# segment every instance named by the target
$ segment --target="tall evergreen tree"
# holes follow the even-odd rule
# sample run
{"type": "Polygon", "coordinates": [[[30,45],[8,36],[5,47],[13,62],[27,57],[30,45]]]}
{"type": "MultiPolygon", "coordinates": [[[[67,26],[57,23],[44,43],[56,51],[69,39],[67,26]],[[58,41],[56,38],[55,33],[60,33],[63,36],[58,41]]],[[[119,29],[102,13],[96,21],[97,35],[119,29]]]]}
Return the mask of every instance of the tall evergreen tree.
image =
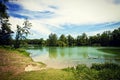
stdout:
{"type": "Polygon", "coordinates": [[[9,17],[7,12],[7,8],[5,4],[8,0],[1,0],[0,3],[0,45],[10,45],[11,44],[10,40],[11,42],[11,33],[13,33],[10,27],[10,24],[8,19],[9,17]]]}

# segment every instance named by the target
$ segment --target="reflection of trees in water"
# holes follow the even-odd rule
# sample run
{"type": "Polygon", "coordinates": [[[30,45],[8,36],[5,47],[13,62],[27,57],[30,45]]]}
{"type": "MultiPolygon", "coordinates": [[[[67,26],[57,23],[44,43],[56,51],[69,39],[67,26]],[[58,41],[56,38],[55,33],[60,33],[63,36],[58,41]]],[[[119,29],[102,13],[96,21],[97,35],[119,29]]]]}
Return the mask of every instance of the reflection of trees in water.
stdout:
{"type": "Polygon", "coordinates": [[[68,51],[68,56],[71,57],[72,55],[72,49],[70,48],[68,49],[69,53],[68,51]]]}
{"type": "Polygon", "coordinates": [[[88,54],[88,49],[87,48],[83,48],[79,49],[79,47],[77,51],[78,56],[82,57],[83,58],[88,58],[89,57],[88,54]]]}
{"type": "Polygon", "coordinates": [[[83,58],[88,58],[88,52],[87,48],[82,49],[84,50],[83,54],[83,58]]]}
{"type": "Polygon", "coordinates": [[[49,57],[52,58],[57,58],[58,54],[57,56],[57,48],[49,48],[49,57]]]}
{"type": "Polygon", "coordinates": [[[59,51],[62,58],[63,57],[65,56],[65,49],[61,48],[59,51]]]}
{"type": "Polygon", "coordinates": [[[60,48],[49,48],[49,57],[51,58],[55,58],[60,57],[64,58],[65,56],[69,57],[73,56],[71,55],[75,53],[71,48],[62,48],[58,47],[60,48]]]}
{"type": "Polygon", "coordinates": [[[84,54],[83,52],[83,57],[86,58],[88,58],[88,54],[85,52],[84,54]]]}
{"type": "MultiPolygon", "coordinates": [[[[67,48],[63,48],[57,47],[58,48],[54,47],[50,47],[49,49],[48,47],[49,57],[49,58],[54,59],[67,59],[71,58],[69,59],[73,58],[77,59],[81,58],[86,59],[90,59],[96,61],[97,60],[99,62],[108,62],[119,63],[120,61],[120,59],[119,59],[115,56],[105,54],[94,49],[90,48],[85,48],[87,47],[83,48],[69,48],[71,47],[67,48]]],[[[45,49],[40,49],[43,50],[45,49]]]]}

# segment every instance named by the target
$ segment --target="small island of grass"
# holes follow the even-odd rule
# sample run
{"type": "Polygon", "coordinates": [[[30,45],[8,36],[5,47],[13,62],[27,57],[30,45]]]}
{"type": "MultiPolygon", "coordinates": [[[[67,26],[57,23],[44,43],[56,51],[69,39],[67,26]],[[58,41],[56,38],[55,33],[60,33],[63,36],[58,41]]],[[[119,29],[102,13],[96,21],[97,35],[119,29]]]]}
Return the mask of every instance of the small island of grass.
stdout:
{"type": "MultiPolygon", "coordinates": [[[[107,48],[103,48],[99,49],[98,50],[109,53],[114,54],[120,55],[120,47],[116,48],[117,47],[113,48],[115,47],[111,47],[107,48]]],[[[119,56],[118,55],[118,57],[119,57],[119,56]]]]}

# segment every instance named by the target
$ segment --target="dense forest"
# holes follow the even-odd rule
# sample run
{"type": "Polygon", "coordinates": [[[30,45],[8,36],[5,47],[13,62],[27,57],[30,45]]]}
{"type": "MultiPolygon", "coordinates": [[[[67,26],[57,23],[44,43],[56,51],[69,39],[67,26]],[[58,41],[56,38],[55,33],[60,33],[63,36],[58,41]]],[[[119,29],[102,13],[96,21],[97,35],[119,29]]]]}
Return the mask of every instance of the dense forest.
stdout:
{"type": "Polygon", "coordinates": [[[16,32],[13,32],[13,30],[11,30],[11,26],[12,26],[9,22],[9,14],[7,13],[7,9],[8,9],[6,5],[6,2],[9,0],[3,0],[1,1],[0,2],[0,45],[3,46],[14,46],[14,48],[18,48],[22,45],[26,46],[29,45],[47,46],[116,46],[116,47],[120,46],[120,26],[119,28],[112,31],[106,31],[101,34],[99,34],[99,33],[93,36],[87,36],[86,33],[81,34],[83,35],[78,35],[75,39],[74,37],[70,35],[66,36],[63,34],[59,37],[55,34],[51,33],[48,38],[47,40],[42,39],[44,38],[36,39],[26,39],[27,35],[30,33],[29,30],[32,25],[31,24],[27,19],[23,22],[23,26],[19,26],[19,25],[16,26],[17,30],[16,32]],[[16,33],[16,35],[15,39],[12,38],[12,34],[13,34],[16,33]]]}
{"type": "Polygon", "coordinates": [[[116,29],[112,30],[114,31],[105,31],[101,34],[97,34],[93,36],[87,36],[86,33],[81,34],[83,35],[78,35],[75,39],[74,37],[70,35],[66,36],[63,34],[59,37],[55,34],[52,33],[50,34],[48,39],[46,40],[42,39],[44,38],[38,39],[28,39],[24,41],[24,45],[25,43],[28,44],[34,45],[45,46],[118,46],[116,47],[120,46],[120,28],[116,29]]]}

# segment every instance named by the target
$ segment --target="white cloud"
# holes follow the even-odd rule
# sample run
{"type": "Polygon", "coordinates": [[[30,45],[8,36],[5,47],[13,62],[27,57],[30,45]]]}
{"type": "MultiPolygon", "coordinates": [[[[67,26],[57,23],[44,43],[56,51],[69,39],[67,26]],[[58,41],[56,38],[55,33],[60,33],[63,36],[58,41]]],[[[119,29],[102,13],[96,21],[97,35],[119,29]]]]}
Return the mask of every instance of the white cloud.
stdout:
{"type": "MultiPolygon", "coordinates": [[[[50,18],[40,19],[36,18],[33,20],[31,20],[31,21],[33,25],[32,29],[37,32],[40,33],[46,34],[47,35],[51,33],[52,31],[53,30],[45,26],[47,24],[51,26],[55,27],[59,29],[60,29],[64,28],[60,25],[67,24],[91,24],[102,23],[109,22],[120,21],[120,5],[117,5],[113,3],[113,0],[18,0],[17,3],[22,5],[25,9],[32,11],[42,11],[47,10],[55,13],[57,16],[50,18]],[[58,9],[53,9],[48,6],[52,5],[58,7],[58,9]]],[[[12,24],[21,24],[19,19],[14,18],[12,22],[12,24]],[[15,23],[14,21],[15,19],[15,23]]],[[[31,17],[36,14],[24,14],[30,16],[32,16],[31,17]]]]}
{"type": "Polygon", "coordinates": [[[10,16],[9,21],[12,25],[11,27],[13,31],[16,31],[17,28],[15,27],[18,25],[22,26],[22,25],[24,21],[24,19],[14,18],[16,17],[11,17],[10,16]]]}
{"type": "Polygon", "coordinates": [[[26,0],[19,0],[18,3],[20,3],[24,8],[32,11],[36,11],[51,10],[53,10],[48,7],[50,5],[54,5],[59,7],[59,9],[55,11],[54,9],[54,12],[59,16],[51,19],[49,19],[47,20],[48,24],[49,22],[52,23],[50,22],[57,24],[71,23],[75,24],[84,23],[96,23],[105,22],[116,21],[120,20],[120,5],[116,5],[108,2],[110,1],[108,0],[63,0],[65,1],[57,0],[29,0],[30,1],[26,0]]]}
{"type": "Polygon", "coordinates": [[[31,29],[40,33],[42,33],[48,35],[52,32],[48,29],[48,28],[43,25],[42,24],[40,21],[36,20],[31,20],[33,27],[31,27],[31,29]]]}

